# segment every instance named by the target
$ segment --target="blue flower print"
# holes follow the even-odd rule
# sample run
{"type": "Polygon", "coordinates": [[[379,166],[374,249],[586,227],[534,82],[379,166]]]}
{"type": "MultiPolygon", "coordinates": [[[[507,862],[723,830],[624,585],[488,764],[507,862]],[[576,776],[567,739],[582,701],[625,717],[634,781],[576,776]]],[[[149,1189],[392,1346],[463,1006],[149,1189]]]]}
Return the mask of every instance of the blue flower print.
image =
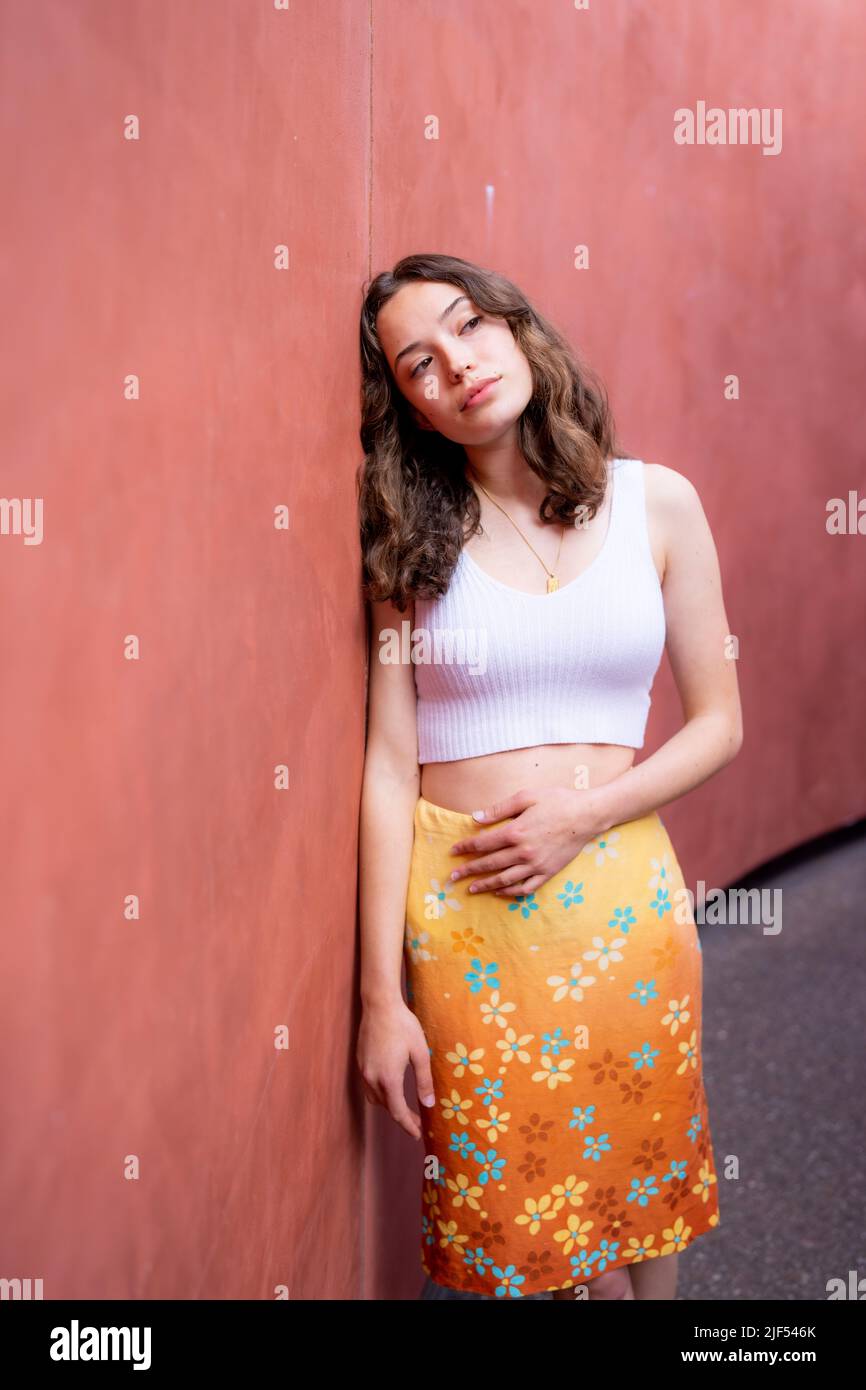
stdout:
{"type": "Polygon", "coordinates": [[[497,1157],[496,1149],[487,1149],[486,1156],[481,1149],[477,1149],[473,1155],[476,1162],[482,1165],[478,1174],[478,1182],[485,1186],[491,1178],[495,1181],[500,1181],[502,1177],[502,1172],[507,1160],[503,1157],[497,1157]]]}
{"type": "Polygon", "coordinates": [[[638,1052],[632,1052],[628,1055],[634,1059],[634,1068],[636,1071],[640,1070],[645,1066],[649,1068],[654,1068],[654,1059],[660,1055],[660,1049],[652,1049],[650,1042],[645,1042],[638,1052]]]}
{"type": "Polygon", "coordinates": [[[452,1142],[449,1146],[449,1150],[459,1152],[461,1158],[465,1159],[476,1150],[477,1146],[475,1142],[470,1139],[467,1131],[463,1131],[460,1135],[453,1133],[451,1135],[452,1142]]]}
{"type": "Polygon", "coordinates": [[[493,1257],[487,1255],[482,1247],[476,1247],[466,1249],[464,1256],[464,1263],[468,1266],[472,1267],[479,1275],[483,1275],[486,1271],[486,1267],[493,1266],[493,1257]]]}
{"type": "Polygon", "coordinates": [[[519,910],[522,914],[524,918],[528,918],[531,911],[539,910],[539,904],[534,901],[535,893],[532,892],[527,895],[520,894],[516,896],[515,901],[509,904],[508,911],[515,911],[519,910]]]}
{"type": "Polygon", "coordinates": [[[687,1160],[672,1160],[670,1166],[669,1170],[662,1175],[662,1182],[666,1181],[670,1182],[674,1180],[685,1180],[687,1169],[687,1160]]]}
{"type": "Polygon", "coordinates": [[[474,1094],[484,1097],[484,1104],[490,1105],[504,1098],[502,1089],[503,1085],[502,1079],[499,1078],[494,1081],[485,1077],[481,1086],[475,1088],[474,1094]]]}
{"type": "Polygon", "coordinates": [[[565,907],[568,908],[575,903],[582,903],[584,899],[581,891],[583,887],[583,881],[576,885],[569,879],[564,886],[564,891],[557,894],[557,897],[561,899],[565,907]]]}
{"type": "Polygon", "coordinates": [[[516,1265],[510,1264],[504,1270],[497,1266],[493,1266],[493,1275],[502,1282],[498,1285],[495,1292],[497,1297],[509,1296],[514,1297],[523,1297],[522,1291],[519,1286],[523,1284],[526,1276],[516,1273],[516,1265]]]}
{"type": "Polygon", "coordinates": [[[646,982],[639,980],[635,982],[635,989],[628,997],[639,1001],[643,1007],[650,999],[658,997],[658,993],[655,987],[655,981],[653,980],[646,982]]]}
{"type": "Polygon", "coordinates": [[[498,978],[498,965],[493,963],[484,967],[479,959],[474,959],[470,962],[473,968],[463,976],[470,984],[470,992],[476,994],[486,987],[492,990],[500,988],[500,982],[498,978]]]}
{"type": "Polygon", "coordinates": [[[558,1056],[563,1049],[571,1045],[571,1040],[563,1037],[561,1028],[557,1028],[553,1034],[549,1033],[543,1033],[544,1043],[540,1050],[542,1054],[547,1053],[558,1056]]]}
{"type": "Polygon", "coordinates": [[[587,1146],[582,1156],[585,1160],[588,1158],[597,1162],[600,1161],[601,1152],[611,1149],[611,1144],[607,1142],[609,1135],[606,1133],[599,1136],[598,1141],[591,1135],[586,1136],[584,1142],[587,1146]]]}
{"type": "Polygon", "coordinates": [[[573,1113],[574,1117],[569,1123],[569,1128],[574,1128],[576,1125],[582,1132],[586,1125],[595,1123],[595,1105],[591,1105],[586,1107],[573,1107],[573,1113]]]}
{"type": "Polygon", "coordinates": [[[436,1232],[430,1217],[423,1213],[422,1218],[422,1240],[425,1245],[432,1245],[436,1241],[436,1232]]]}
{"type": "Polygon", "coordinates": [[[702,1129],[702,1122],[699,1114],[695,1114],[691,1118],[689,1127],[687,1131],[687,1137],[695,1144],[699,1133],[702,1129]]]}
{"type": "Polygon", "coordinates": [[[637,1201],[638,1205],[643,1207],[647,1205],[650,1197],[659,1195],[658,1189],[655,1185],[656,1180],[653,1174],[644,1179],[632,1178],[630,1182],[631,1191],[627,1195],[626,1200],[630,1202],[637,1201]]]}
{"type": "Polygon", "coordinates": [[[443,1163],[439,1160],[438,1165],[438,1176],[429,1180],[444,1190],[447,1185],[449,1171],[443,1163]]]}
{"type": "Polygon", "coordinates": [[[595,1272],[592,1266],[599,1252],[595,1252],[591,1255],[582,1251],[577,1254],[570,1255],[569,1259],[571,1266],[571,1278],[577,1282],[582,1282],[587,1278],[595,1277],[595,1272]]]}
{"type": "Polygon", "coordinates": [[[606,1267],[608,1263],[616,1259],[617,1254],[620,1242],[603,1239],[600,1243],[599,1249],[592,1253],[591,1260],[597,1262],[599,1272],[603,1271],[606,1267]]]}
{"type": "Polygon", "coordinates": [[[672,907],[668,890],[659,888],[656,892],[656,898],[649,903],[650,910],[655,910],[660,920],[663,917],[665,912],[670,912],[672,907]]]}
{"type": "Polygon", "coordinates": [[[608,925],[616,931],[627,935],[631,926],[636,925],[637,919],[630,906],[626,906],[628,907],[615,909],[613,918],[609,920],[608,925]]]}

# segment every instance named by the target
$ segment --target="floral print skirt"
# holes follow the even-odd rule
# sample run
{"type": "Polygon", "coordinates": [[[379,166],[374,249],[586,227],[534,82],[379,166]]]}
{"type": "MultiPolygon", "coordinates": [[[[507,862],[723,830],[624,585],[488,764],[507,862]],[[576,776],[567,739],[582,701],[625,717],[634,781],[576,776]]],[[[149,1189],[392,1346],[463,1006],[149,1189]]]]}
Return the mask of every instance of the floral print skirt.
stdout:
{"type": "Polygon", "coordinates": [[[409,1004],[423,1027],[430,1052],[436,1105],[419,1107],[424,1131],[421,1265],[433,1282],[457,1289],[510,1298],[584,1285],[606,1271],[680,1251],[719,1223],[719,1199],[701,1060],[702,955],[695,921],[673,846],[657,811],[613,827],[585,846],[566,867],[525,898],[468,893],[473,875],[449,884],[451,870],[473,856],[450,856],[451,845],[481,829],[470,815],[442,808],[420,797],[416,805],[404,951],[409,1004]]]}

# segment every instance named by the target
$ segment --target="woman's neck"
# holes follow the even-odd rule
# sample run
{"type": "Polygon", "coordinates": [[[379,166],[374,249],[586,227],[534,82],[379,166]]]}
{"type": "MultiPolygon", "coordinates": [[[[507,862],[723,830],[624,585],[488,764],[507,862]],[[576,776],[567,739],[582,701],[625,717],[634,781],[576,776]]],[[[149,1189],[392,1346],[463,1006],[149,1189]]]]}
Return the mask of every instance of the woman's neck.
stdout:
{"type": "Polygon", "coordinates": [[[466,469],[467,479],[476,486],[480,485],[499,502],[506,506],[510,503],[538,510],[548,490],[543,481],[528,465],[519,451],[505,449],[498,452],[488,452],[467,462],[466,469]]]}

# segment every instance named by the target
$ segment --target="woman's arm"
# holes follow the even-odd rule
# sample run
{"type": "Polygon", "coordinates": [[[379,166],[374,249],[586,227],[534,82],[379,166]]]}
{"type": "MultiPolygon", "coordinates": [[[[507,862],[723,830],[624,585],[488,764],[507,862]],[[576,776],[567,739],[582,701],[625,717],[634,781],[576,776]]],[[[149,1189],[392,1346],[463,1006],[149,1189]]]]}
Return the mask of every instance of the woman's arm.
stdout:
{"type": "Polygon", "coordinates": [[[363,1010],[357,1057],[369,1100],[386,1106],[394,1119],[415,1138],[421,1138],[420,1118],[406,1104],[403,1087],[407,1062],[414,1066],[418,1095],[432,1105],[433,1087],[427,1041],[417,1017],[407,1006],[400,990],[406,919],[406,902],[414,839],[414,812],[419,793],[420,775],[417,753],[416,693],[412,663],[384,664],[379,660],[380,633],[413,618],[413,612],[401,613],[389,602],[371,603],[371,636],[368,689],[368,727],[360,815],[360,847],[361,993],[363,1010]]]}
{"type": "Polygon", "coordinates": [[[731,761],[743,743],[743,724],[736,665],[736,650],[725,611],[716,546],[696,488],[685,476],[661,465],[646,465],[648,505],[665,547],[663,594],[667,629],[666,648],[686,719],[683,727],[646,760],[586,795],[593,801],[598,832],[649,813],[694,789],[731,761]]]}
{"type": "Polygon", "coordinates": [[[413,668],[410,663],[384,664],[379,660],[380,634],[385,628],[400,631],[400,623],[408,617],[385,602],[372,604],[368,688],[368,724],[360,815],[360,902],[362,941],[361,994],[364,1005],[401,1001],[401,971],[405,929],[405,909],[414,832],[414,812],[419,793],[420,773],[417,757],[416,698],[413,668]]]}

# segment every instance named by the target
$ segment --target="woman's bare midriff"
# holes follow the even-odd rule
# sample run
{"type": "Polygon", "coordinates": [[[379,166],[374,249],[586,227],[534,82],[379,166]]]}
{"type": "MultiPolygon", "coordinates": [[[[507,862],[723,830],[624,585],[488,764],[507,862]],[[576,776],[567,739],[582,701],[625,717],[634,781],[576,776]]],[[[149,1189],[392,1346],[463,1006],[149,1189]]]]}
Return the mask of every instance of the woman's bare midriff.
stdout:
{"type": "Polygon", "coordinates": [[[555,744],[509,750],[477,757],[447,762],[423,764],[421,768],[420,794],[425,800],[450,810],[470,814],[475,810],[488,807],[523,788],[531,790],[552,787],[579,789],[593,789],[613,780],[633,765],[636,750],[630,747],[608,744],[555,744]]]}

